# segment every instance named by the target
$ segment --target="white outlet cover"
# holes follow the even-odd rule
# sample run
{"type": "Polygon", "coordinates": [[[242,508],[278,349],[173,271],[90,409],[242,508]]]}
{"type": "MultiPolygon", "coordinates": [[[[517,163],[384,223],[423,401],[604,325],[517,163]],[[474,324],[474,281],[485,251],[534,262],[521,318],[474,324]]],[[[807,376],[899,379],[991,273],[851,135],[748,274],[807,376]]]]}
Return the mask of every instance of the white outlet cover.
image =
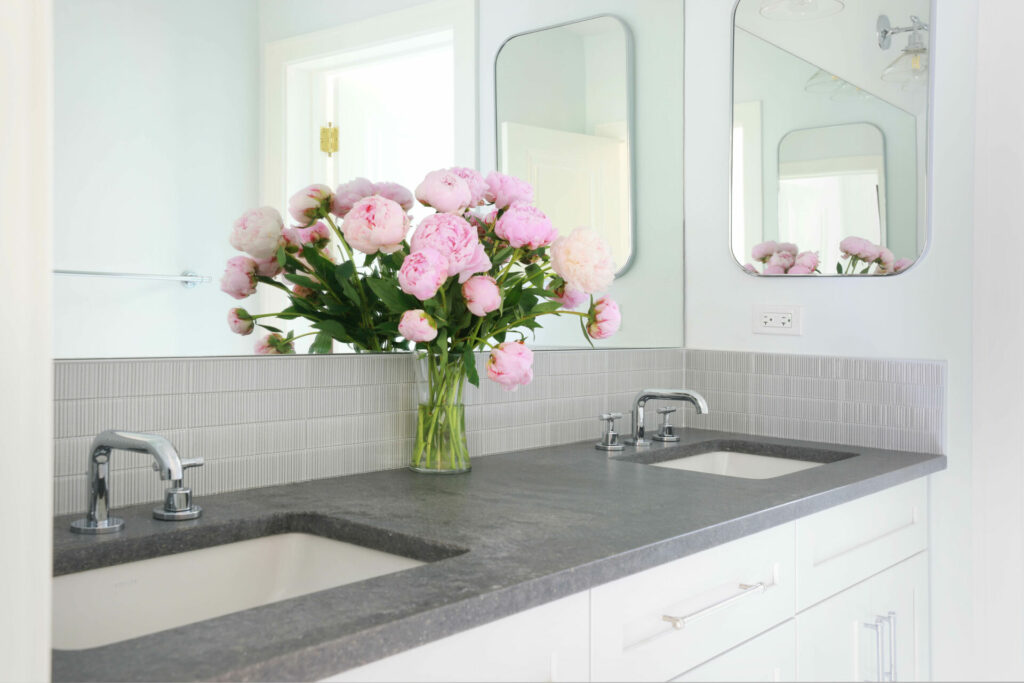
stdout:
{"type": "Polygon", "coordinates": [[[752,310],[751,327],[753,333],[771,335],[799,336],[803,335],[802,320],[802,310],[801,306],[785,305],[759,305],[754,305],[752,310]],[[784,324],[773,326],[766,324],[770,319],[784,319],[787,315],[792,321],[791,327],[784,324]]]}

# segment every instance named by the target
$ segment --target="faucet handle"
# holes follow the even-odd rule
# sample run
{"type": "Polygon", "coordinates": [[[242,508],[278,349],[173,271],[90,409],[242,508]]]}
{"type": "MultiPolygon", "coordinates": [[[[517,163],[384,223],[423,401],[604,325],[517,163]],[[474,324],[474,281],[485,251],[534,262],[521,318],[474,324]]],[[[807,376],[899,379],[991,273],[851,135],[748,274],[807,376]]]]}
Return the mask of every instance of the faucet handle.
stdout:
{"type": "Polygon", "coordinates": [[[679,437],[675,434],[673,425],[671,423],[671,414],[677,411],[676,407],[665,406],[658,409],[657,413],[662,416],[662,422],[658,432],[651,438],[661,442],[679,442],[679,437]]]}
{"type": "MultiPolygon", "coordinates": [[[[173,480],[170,488],[165,491],[164,505],[154,508],[153,517],[158,520],[165,521],[178,521],[195,519],[201,516],[202,508],[198,505],[194,504],[191,489],[184,486],[183,480],[173,480]]],[[[182,473],[187,469],[201,466],[205,463],[202,457],[180,460],[182,473]]],[[[154,463],[154,470],[159,470],[158,466],[154,463]]]]}
{"type": "Polygon", "coordinates": [[[623,417],[622,413],[611,412],[601,414],[598,419],[607,422],[607,431],[603,436],[601,441],[594,445],[596,449],[607,451],[619,451],[623,450],[623,446],[620,441],[618,432],[615,429],[615,421],[623,417]]]}

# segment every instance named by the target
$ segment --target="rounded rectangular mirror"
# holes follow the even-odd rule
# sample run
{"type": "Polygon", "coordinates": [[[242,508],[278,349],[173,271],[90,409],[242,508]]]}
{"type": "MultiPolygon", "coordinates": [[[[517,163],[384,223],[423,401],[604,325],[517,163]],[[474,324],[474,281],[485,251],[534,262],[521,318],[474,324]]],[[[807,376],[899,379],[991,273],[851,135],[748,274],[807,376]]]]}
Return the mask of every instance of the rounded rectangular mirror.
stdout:
{"type": "Polygon", "coordinates": [[[534,186],[536,202],[564,233],[578,226],[590,226],[608,239],[619,274],[627,269],[633,257],[634,231],[632,140],[633,79],[631,38],[627,26],[616,17],[602,16],[513,36],[500,48],[495,65],[496,119],[498,138],[497,162],[501,171],[527,180],[534,186]]]}
{"type": "Polygon", "coordinates": [[[931,9],[929,0],[893,0],[886,4],[815,0],[738,0],[734,17],[732,192],[730,247],[734,257],[749,273],[760,275],[889,275],[905,271],[924,253],[928,237],[927,180],[930,70],[929,63],[931,9]]]}

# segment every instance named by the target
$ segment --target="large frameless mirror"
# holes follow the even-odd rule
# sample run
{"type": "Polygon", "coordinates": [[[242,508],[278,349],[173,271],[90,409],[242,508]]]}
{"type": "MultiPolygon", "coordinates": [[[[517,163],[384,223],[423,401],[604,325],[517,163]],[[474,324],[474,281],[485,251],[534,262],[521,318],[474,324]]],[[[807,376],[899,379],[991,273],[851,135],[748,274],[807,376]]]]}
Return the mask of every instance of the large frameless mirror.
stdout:
{"type": "Polygon", "coordinates": [[[595,229],[610,243],[619,274],[627,269],[633,258],[634,230],[632,140],[632,46],[628,27],[616,17],[603,16],[514,36],[503,45],[496,58],[495,77],[498,166],[501,171],[527,180],[534,186],[536,202],[563,233],[581,225],[595,229]]]}
{"type": "Polygon", "coordinates": [[[891,0],[886,3],[843,2],[839,0],[739,0],[735,13],[734,40],[731,252],[746,271],[760,275],[886,275],[905,271],[923,254],[928,238],[927,203],[930,0],[891,0]]]}

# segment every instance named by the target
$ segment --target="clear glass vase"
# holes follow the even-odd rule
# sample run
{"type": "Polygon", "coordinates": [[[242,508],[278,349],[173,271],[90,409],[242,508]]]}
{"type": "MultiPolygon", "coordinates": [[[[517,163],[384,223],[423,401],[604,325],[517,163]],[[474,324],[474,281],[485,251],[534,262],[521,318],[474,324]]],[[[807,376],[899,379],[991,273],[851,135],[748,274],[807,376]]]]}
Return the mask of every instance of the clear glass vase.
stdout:
{"type": "Polygon", "coordinates": [[[471,467],[466,439],[465,414],[463,399],[466,377],[461,357],[454,360],[442,358],[440,354],[419,351],[416,361],[418,405],[416,436],[410,467],[415,472],[438,474],[456,474],[470,471],[471,467]]]}

